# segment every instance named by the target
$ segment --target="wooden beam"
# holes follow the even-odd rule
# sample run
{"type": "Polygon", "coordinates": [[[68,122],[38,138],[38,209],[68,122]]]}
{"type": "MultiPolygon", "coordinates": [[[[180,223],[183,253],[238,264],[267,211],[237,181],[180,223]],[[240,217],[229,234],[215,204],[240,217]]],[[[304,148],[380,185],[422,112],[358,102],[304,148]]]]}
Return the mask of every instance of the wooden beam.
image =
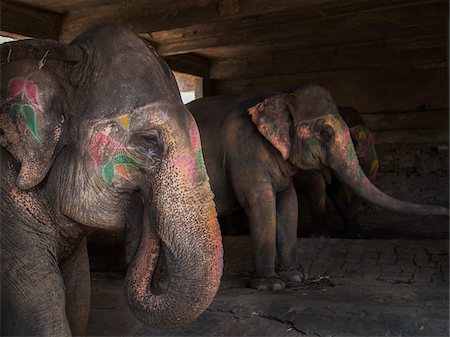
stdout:
{"type": "Polygon", "coordinates": [[[429,111],[419,111],[397,112],[389,112],[377,113],[361,114],[362,118],[371,130],[389,130],[406,129],[410,130],[417,129],[439,129],[449,125],[449,110],[431,110],[429,111]]]}
{"type": "Polygon", "coordinates": [[[339,15],[343,12],[362,11],[369,11],[375,8],[391,8],[413,6],[419,3],[430,3],[443,0],[382,0],[372,1],[350,0],[303,0],[299,1],[291,0],[201,0],[175,0],[171,1],[115,1],[107,3],[94,3],[89,6],[84,6],[74,10],[70,10],[65,20],[61,38],[62,42],[68,42],[85,30],[95,25],[103,23],[116,23],[127,27],[138,33],[146,32],[150,33],[213,23],[234,23],[238,21],[255,22],[260,16],[296,11],[304,14],[299,20],[306,18],[339,15]]]}
{"type": "Polygon", "coordinates": [[[304,0],[300,1],[284,0],[233,0],[189,0],[174,0],[169,2],[165,1],[145,1],[139,2],[131,1],[111,2],[106,4],[102,3],[92,6],[81,7],[77,10],[70,11],[65,21],[62,36],[62,40],[66,42],[70,41],[84,30],[94,25],[102,23],[114,23],[126,26],[138,33],[159,31],[190,26],[202,23],[206,23],[239,18],[289,10],[293,8],[304,8],[321,4],[333,3],[337,0],[304,0]]]}
{"type": "Polygon", "coordinates": [[[340,15],[321,17],[307,17],[312,13],[294,12],[257,17],[252,20],[242,20],[231,22],[220,22],[152,34],[153,40],[159,44],[158,52],[162,55],[171,55],[199,51],[203,49],[231,46],[252,46],[272,45],[270,46],[296,45],[303,49],[315,47],[330,46],[338,46],[344,44],[382,40],[402,37],[438,34],[442,35],[447,34],[448,14],[448,2],[439,2],[399,8],[392,8],[375,11],[348,12],[340,15]]]}
{"type": "Polygon", "coordinates": [[[417,143],[440,144],[449,144],[449,129],[430,129],[428,130],[394,130],[378,131],[374,132],[375,144],[391,143],[395,144],[406,143],[417,143]]]}
{"type": "Polygon", "coordinates": [[[285,89],[305,83],[315,83],[323,86],[328,89],[339,106],[350,106],[363,113],[397,111],[414,111],[421,110],[423,106],[428,110],[448,110],[448,97],[449,93],[448,76],[448,65],[441,65],[436,67],[424,68],[418,68],[409,66],[397,67],[340,69],[329,71],[289,74],[237,80],[213,80],[213,95],[231,95],[260,94],[274,92],[285,89]]]}
{"type": "Polygon", "coordinates": [[[197,76],[204,78],[209,78],[211,60],[197,55],[191,54],[182,55],[170,56],[164,57],[164,59],[172,70],[197,76]]]}
{"type": "Polygon", "coordinates": [[[340,69],[348,69],[365,67],[370,68],[377,68],[389,66],[400,66],[411,65],[417,67],[429,67],[435,65],[445,65],[447,61],[447,54],[448,48],[447,43],[448,35],[423,37],[410,37],[399,39],[393,39],[385,41],[376,41],[372,43],[355,44],[316,50],[305,50],[301,48],[248,54],[240,57],[216,59],[211,66],[211,79],[240,79],[300,73],[326,71],[340,69]]]}
{"type": "Polygon", "coordinates": [[[12,1],[2,0],[0,3],[0,11],[1,15],[0,26],[2,31],[17,34],[28,37],[52,39],[58,40],[61,32],[63,19],[63,15],[58,13],[33,7],[12,1]]]}

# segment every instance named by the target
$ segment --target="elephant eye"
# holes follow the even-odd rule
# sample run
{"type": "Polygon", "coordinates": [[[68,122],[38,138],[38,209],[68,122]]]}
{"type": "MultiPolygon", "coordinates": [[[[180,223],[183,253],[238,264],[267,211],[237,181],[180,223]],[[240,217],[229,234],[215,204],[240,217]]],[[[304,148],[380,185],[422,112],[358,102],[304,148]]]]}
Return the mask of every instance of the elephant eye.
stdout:
{"type": "Polygon", "coordinates": [[[321,129],[319,133],[319,137],[322,142],[326,142],[330,140],[332,138],[333,134],[333,130],[331,128],[327,127],[321,129]]]}
{"type": "Polygon", "coordinates": [[[134,150],[148,158],[152,158],[157,157],[162,154],[162,148],[159,137],[158,132],[146,131],[144,132],[139,132],[133,135],[130,140],[130,143],[134,150]]]}

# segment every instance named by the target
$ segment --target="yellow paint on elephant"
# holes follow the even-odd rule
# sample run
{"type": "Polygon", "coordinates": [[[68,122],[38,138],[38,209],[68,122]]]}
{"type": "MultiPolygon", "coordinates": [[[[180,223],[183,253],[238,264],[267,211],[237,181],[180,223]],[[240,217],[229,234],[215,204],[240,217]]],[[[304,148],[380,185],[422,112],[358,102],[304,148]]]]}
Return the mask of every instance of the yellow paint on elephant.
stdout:
{"type": "Polygon", "coordinates": [[[121,116],[117,118],[118,122],[126,129],[130,128],[129,127],[129,115],[127,114],[122,116],[121,116]]]}
{"type": "Polygon", "coordinates": [[[319,201],[317,206],[319,207],[317,208],[325,208],[326,206],[326,199],[325,197],[321,197],[319,201]]]}
{"type": "Polygon", "coordinates": [[[367,140],[367,136],[365,132],[362,129],[360,132],[359,130],[358,137],[358,141],[362,142],[367,140]]]}
{"type": "Polygon", "coordinates": [[[377,159],[374,159],[371,164],[370,173],[371,175],[376,173],[377,172],[379,167],[379,163],[377,159]]]}

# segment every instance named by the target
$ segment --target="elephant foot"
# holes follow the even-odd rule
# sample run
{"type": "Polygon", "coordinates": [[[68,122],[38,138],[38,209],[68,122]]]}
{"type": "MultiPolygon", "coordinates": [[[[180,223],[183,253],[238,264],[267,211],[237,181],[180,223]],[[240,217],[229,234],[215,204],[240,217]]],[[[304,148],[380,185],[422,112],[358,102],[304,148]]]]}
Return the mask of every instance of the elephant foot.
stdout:
{"type": "Polygon", "coordinates": [[[278,274],[283,281],[293,283],[301,283],[305,282],[308,278],[307,272],[305,271],[303,267],[299,265],[300,266],[290,268],[288,269],[283,269],[278,272],[278,274]]]}
{"type": "Polygon", "coordinates": [[[283,281],[276,277],[263,277],[259,278],[252,278],[250,282],[250,287],[257,290],[268,290],[277,291],[282,289],[285,288],[285,284],[283,281]]]}

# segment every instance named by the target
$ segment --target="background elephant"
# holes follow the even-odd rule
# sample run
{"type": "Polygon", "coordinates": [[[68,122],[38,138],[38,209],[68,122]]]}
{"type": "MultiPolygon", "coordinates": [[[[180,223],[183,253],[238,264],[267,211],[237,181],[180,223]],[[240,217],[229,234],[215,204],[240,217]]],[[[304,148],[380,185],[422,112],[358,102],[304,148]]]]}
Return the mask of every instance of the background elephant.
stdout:
{"type": "MultiPolygon", "coordinates": [[[[305,195],[311,211],[312,219],[311,235],[315,236],[322,235],[328,236],[330,227],[333,220],[327,206],[327,196],[330,198],[343,222],[344,228],[344,236],[351,238],[355,238],[360,236],[360,229],[357,218],[362,199],[349,190],[336,176],[332,171],[324,173],[319,170],[299,170],[294,176],[294,183],[298,193],[305,195]]],[[[339,107],[339,112],[349,128],[350,133],[361,168],[372,183],[375,179],[378,171],[378,159],[375,147],[373,136],[371,132],[357,111],[351,108],[339,107]]]]}
{"type": "Polygon", "coordinates": [[[193,320],[209,305],[219,285],[222,272],[222,245],[213,198],[204,164],[198,130],[194,119],[182,103],[169,67],[140,38],[125,29],[109,26],[94,29],[83,34],[69,45],[47,40],[26,40],[2,45],[1,176],[1,295],[2,335],[68,336],[85,332],[89,309],[89,273],[85,236],[94,228],[123,229],[126,213],[142,214],[141,239],[127,273],[125,291],[128,302],[135,315],[143,321],[158,327],[182,325],[193,320]],[[167,272],[167,287],[161,291],[153,274],[160,252],[164,252],[167,272]]]}
{"type": "Polygon", "coordinates": [[[347,125],[340,116],[337,108],[329,92],[323,88],[315,85],[306,85],[289,92],[249,99],[223,96],[205,98],[191,102],[187,105],[195,117],[202,137],[205,160],[219,215],[223,215],[239,207],[243,207],[248,218],[253,252],[253,276],[249,286],[258,289],[281,289],[284,285],[283,280],[300,281],[304,278],[304,273],[297,263],[296,249],[298,204],[292,177],[300,169],[332,169],[340,180],[349,186],[351,190],[372,203],[401,212],[428,214],[448,214],[448,209],[444,207],[411,204],[391,198],[372,185],[360,167],[347,125]]]}

